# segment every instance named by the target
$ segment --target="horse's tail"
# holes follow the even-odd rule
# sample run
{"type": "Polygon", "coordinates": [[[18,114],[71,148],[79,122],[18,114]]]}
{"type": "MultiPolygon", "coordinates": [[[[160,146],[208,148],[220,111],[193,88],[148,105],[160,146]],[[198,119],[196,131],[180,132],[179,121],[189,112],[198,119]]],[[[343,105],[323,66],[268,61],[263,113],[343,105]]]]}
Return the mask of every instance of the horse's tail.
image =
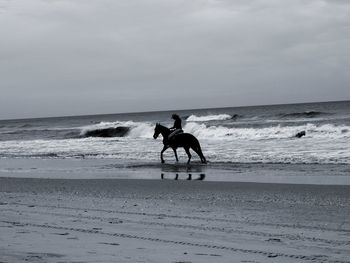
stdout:
{"type": "Polygon", "coordinates": [[[194,144],[193,150],[198,154],[200,158],[202,163],[207,163],[206,159],[203,154],[202,151],[199,141],[196,138],[195,142],[195,146],[194,144]]]}

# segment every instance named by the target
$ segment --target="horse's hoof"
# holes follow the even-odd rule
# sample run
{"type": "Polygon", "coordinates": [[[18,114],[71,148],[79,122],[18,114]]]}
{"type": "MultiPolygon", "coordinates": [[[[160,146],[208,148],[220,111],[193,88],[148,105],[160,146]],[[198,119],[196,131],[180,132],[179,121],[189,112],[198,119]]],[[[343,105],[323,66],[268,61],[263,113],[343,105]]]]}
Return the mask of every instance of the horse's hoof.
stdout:
{"type": "Polygon", "coordinates": [[[163,161],[162,159],[161,163],[165,163],[164,159],[163,161]]]}

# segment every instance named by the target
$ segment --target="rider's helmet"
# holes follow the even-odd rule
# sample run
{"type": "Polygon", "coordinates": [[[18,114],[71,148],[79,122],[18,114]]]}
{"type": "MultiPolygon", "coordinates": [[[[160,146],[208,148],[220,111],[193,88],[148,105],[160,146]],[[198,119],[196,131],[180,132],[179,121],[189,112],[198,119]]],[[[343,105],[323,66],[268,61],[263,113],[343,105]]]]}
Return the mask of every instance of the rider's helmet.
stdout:
{"type": "Polygon", "coordinates": [[[180,119],[180,117],[176,114],[172,114],[172,119],[177,120],[175,119],[180,119]]]}

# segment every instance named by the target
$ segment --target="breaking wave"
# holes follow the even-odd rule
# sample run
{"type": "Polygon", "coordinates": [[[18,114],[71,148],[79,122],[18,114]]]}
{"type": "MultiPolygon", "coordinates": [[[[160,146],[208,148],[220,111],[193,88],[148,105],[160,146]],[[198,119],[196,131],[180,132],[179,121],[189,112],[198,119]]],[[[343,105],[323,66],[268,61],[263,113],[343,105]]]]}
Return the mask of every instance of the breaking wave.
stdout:
{"type": "Polygon", "coordinates": [[[124,127],[120,126],[122,127],[115,127],[117,128],[112,127],[103,129],[99,129],[89,130],[84,133],[84,137],[121,137],[126,136],[130,129],[129,127],[124,127]]]}
{"type": "MultiPolygon", "coordinates": [[[[305,138],[318,138],[322,139],[343,138],[347,139],[350,138],[350,126],[344,125],[307,123],[300,125],[284,125],[274,124],[269,126],[251,127],[238,127],[226,126],[225,124],[211,125],[210,122],[206,123],[199,121],[188,121],[183,128],[184,132],[192,134],[202,140],[225,140],[229,141],[240,140],[256,140],[277,139],[294,138],[298,133],[305,132],[305,138]]],[[[147,139],[152,138],[154,131],[155,123],[149,122],[119,121],[113,122],[102,122],[86,126],[67,129],[56,129],[28,130],[22,129],[17,131],[1,133],[2,137],[1,141],[12,140],[43,139],[50,140],[61,139],[102,138],[111,138],[115,137],[147,139]]],[[[209,119],[210,115],[202,117],[209,119]]],[[[216,117],[221,116],[222,115],[215,115],[216,117]]],[[[170,125],[169,123],[164,126],[170,125]]]]}
{"type": "Polygon", "coordinates": [[[238,117],[238,115],[234,114],[236,115],[223,114],[220,114],[216,115],[212,115],[200,116],[192,115],[187,118],[186,121],[191,122],[202,122],[211,121],[226,120],[233,119],[238,117]]]}
{"type": "Polygon", "coordinates": [[[121,122],[117,121],[115,122],[103,122],[96,124],[88,126],[82,128],[80,134],[81,137],[126,137],[126,136],[143,138],[152,137],[154,128],[151,123],[143,122],[135,122],[131,121],[121,122]]]}
{"type": "MultiPolygon", "coordinates": [[[[184,132],[192,134],[200,139],[209,140],[258,140],[294,138],[299,132],[305,132],[305,137],[310,138],[350,138],[350,127],[345,125],[339,125],[327,124],[319,125],[310,123],[296,126],[284,126],[278,125],[266,127],[259,127],[251,128],[218,126],[195,122],[187,122],[183,128],[184,132]]],[[[84,127],[81,131],[80,136],[83,137],[117,137],[148,138],[152,138],[155,124],[146,122],[139,122],[127,121],[125,122],[103,122],[93,125],[84,127]]]]}
{"type": "Polygon", "coordinates": [[[278,139],[282,139],[295,137],[296,134],[305,130],[306,137],[319,138],[350,138],[350,127],[344,125],[340,126],[336,126],[331,124],[326,124],[318,126],[314,124],[309,124],[297,126],[279,126],[281,125],[259,128],[231,128],[220,126],[208,126],[204,124],[192,123],[187,123],[184,128],[185,132],[191,133],[200,139],[215,140],[234,140],[238,139],[251,140],[278,139]]]}

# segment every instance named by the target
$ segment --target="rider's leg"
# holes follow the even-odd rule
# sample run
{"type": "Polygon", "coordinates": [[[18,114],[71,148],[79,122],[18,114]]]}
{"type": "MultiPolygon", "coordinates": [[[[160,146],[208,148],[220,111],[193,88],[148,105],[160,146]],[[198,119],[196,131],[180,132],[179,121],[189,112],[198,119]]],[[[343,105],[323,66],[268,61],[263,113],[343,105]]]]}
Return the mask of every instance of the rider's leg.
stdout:
{"type": "Polygon", "coordinates": [[[177,129],[175,130],[169,134],[168,138],[169,140],[176,135],[183,132],[183,130],[181,129],[177,129]]]}

